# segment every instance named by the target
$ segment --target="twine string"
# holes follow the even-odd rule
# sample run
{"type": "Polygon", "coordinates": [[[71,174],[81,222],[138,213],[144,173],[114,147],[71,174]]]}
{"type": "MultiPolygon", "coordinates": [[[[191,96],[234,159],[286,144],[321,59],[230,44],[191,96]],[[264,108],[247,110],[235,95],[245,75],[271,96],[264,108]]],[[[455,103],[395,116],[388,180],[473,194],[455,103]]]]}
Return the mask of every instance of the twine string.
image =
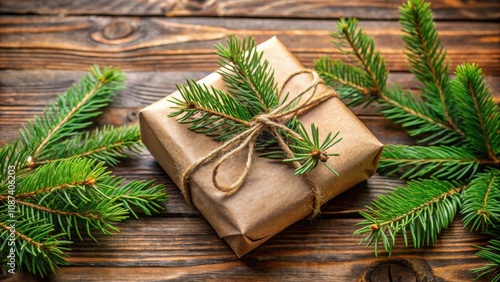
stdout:
{"type": "MultiPolygon", "coordinates": [[[[246,130],[227,141],[212,151],[188,168],[181,176],[181,191],[188,203],[192,204],[189,183],[191,176],[200,168],[213,160],[217,159],[212,172],[212,181],[215,188],[222,192],[229,194],[236,192],[244,183],[249,174],[255,155],[255,146],[257,138],[261,132],[266,131],[270,132],[276,139],[280,147],[285,153],[288,158],[294,158],[294,153],[278,131],[278,129],[283,131],[293,136],[298,139],[303,139],[300,135],[287,127],[279,121],[283,118],[301,113],[315,107],[330,98],[337,96],[337,93],[331,90],[327,94],[320,97],[315,97],[317,90],[319,84],[324,84],[316,72],[307,69],[303,69],[289,75],[278,89],[279,96],[281,96],[283,90],[290,80],[298,75],[306,73],[313,75],[313,81],[293,98],[285,102],[281,105],[268,113],[256,116],[250,123],[250,127],[246,130]],[[246,148],[248,151],[245,166],[241,174],[237,180],[228,185],[222,184],[218,181],[217,177],[221,165],[233,156],[246,148]],[[312,89],[311,93],[304,102],[300,103],[301,98],[312,89]]],[[[311,217],[316,216],[320,210],[321,201],[319,188],[309,178],[306,173],[302,177],[310,188],[313,199],[311,217]]],[[[291,164],[296,168],[300,167],[300,163],[296,161],[291,164]]]]}

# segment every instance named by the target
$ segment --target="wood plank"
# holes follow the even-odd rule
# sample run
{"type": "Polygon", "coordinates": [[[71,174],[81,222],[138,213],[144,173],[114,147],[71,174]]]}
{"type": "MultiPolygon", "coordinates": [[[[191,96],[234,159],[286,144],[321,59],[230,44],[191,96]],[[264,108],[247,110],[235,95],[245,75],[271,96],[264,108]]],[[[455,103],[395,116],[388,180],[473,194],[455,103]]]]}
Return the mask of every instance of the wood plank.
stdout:
{"type": "MultiPolygon", "coordinates": [[[[266,281],[306,278],[321,281],[352,281],[358,277],[374,262],[387,260],[387,256],[382,252],[379,258],[374,258],[373,249],[358,245],[360,237],[352,235],[357,219],[321,219],[310,222],[306,220],[300,221],[286,229],[241,259],[237,258],[222,239],[221,241],[206,221],[200,218],[141,218],[141,221],[131,220],[118,224],[121,232],[112,236],[96,236],[99,244],[87,239],[73,243],[68,267],[62,267],[58,273],[49,276],[46,281],[79,281],[98,280],[143,281],[172,279],[179,280],[203,280],[207,279],[230,280],[254,279],[266,281]]],[[[468,269],[479,266],[485,262],[473,255],[477,250],[472,245],[483,245],[486,237],[470,233],[462,227],[458,220],[449,229],[442,232],[437,245],[416,250],[396,246],[391,259],[423,259],[428,263],[435,275],[448,281],[470,281],[475,277],[468,269]]]]}
{"type": "MultiPolygon", "coordinates": [[[[324,0],[242,0],[238,1],[222,0],[192,0],[174,1],[152,0],[125,0],[95,1],[85,0],[81,1],[55,0],[48,1],[26,0],[21,2],[14,0],[4,0],[0,6],[0,13],[15,14],[62,15],[111,15],[144,16],[161,16],[165,15],[169,17],[194,16],[223,17],[255,17],[278,18],[316,18],[335,19],[343,17],[356,17],[360,19],[393,20],[398,18],[397,9],[402,2],[398,0],[374,0],[359,2],[360,1],[324,0]]],[[[433,0],[432,7],[436,20],[498,20],[500,4],[494,0],[475,0],[450,2],[445,0],[433,0]]]]}
{"type": "MultiPolygon", "coordinates": [[[[0,70],[0,107],[11,107],[28,106],[32,109],[41,110],[53,99],[77,82],[87,72],[79,71],[35,70],[0,70]]],[[[156,72],[141,72],[127,71],[126,90],[118,93],[110,107],[120,108],[140,108],[145,107],[165,97],[176,90],[175,84],[185,83],[186,79],[201,79],[211,72],[194,71],[178,72],[174,71],[156,72]]],[[[388,80],[388,84],[397,84],[406,89],[418,90],[419,83],[411,73],[390,73],[388,80]]],[[[495,101],[500,102],[500,76],[487,76],[486,81],[490,86],[490,90],[495,96],[495,101]]],[[[356,115],[379,115],[378,108],[374,105],[366,108],[361,107],[351,108],[356,115]]]]}
{"type": "MultiPolygon", "coordinates": [[[[88,70],[89,64],[97,64],[118,66],[127,71],[211,71],[217,68],[213,44],[221,41],[230,33],[237,35],[255,35],[257,42],[261,42],[275,35],[292,51],[305,66],[311,67],[314,60],[323,55],[339,57],[339,53],[330,41],[330,33],[335,26],[335,21],[323,20],[300,21],[263,19],[257,20],[248,19],[188,18],[170,19],[150,18],[96,17],[48,17],[30,16],[20,17],[11,16],[0,19],[0,30],[3,39],[0,43],[0,69],[45,69],[88,70]]],[[[500,58],[500,23],[489,23],[443,22],[438,24],[443,43],[447,48],[451,67],[466,61],[473,61],[479,64],[488,75],[500,76],[500,69],[496,66],[500,58]]],[[[392,22],[362,21],[361,25],[368,34],[374,35],[379,48],[386,59],[388,68],[392,71],[408,71],[407,65],[403,55],[400,27],[398,23],[392,22]]]]}

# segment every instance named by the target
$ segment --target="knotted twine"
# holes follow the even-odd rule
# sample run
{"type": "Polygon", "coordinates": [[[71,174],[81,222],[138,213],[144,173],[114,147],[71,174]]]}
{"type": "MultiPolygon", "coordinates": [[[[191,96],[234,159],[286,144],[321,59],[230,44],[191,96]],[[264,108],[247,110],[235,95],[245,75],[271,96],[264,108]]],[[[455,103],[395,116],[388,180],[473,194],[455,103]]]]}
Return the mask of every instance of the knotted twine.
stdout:
{"type": "MultiPolygon", "coordinates": [[[[284,117],[297,115],[302,112],[314,107],[333,97],[339,97],[335,91],[328,89],[327,93],[319,97],[314,97],[316,93],[318,85],[325,84],[314,70],[303,69],[289,75],[279,88],[278,95],[281,96],[283,90],[289,81],[296,76],[302,74],[307,73],[313,75],[313,81],[303,90],[299,92],[296,96],[270,112],[259,115],[246,124],[249,128],[237,135],[209,153],[203,158],[192,165],[182,174],[180,190],[189,204],[192,204],[189,182],[192,175],[200,168],[204,165],[218,158],[215,166],[212,172],[212,181],[215,188],[230,195],[238,190],[244,183],[248,175],[255,156],[255,145],[258,135],[264,131],[268,132],[276,138],[280,147],[285,153],[288,158],[294,158],[294,154],[286,142],[279,133],[278,129],[282,130],[298,139],[304,140],[299,134],[285,126],[281,121],[284,117]],[[228,159],[245,148],[248,148],[246,163],[243,172],[237,180],[228,186],[222,185],[217,181],[217,175],[219,171],[219,167],[228,159]],[[310,96],[302,103],[297,102],[312,89],[310,96]]],[[[321,202],[319,189],[314,182],[310,180],[306,173],[301,176],[310,188],[313,197],[312,210],[310,218],[314,218],[320,211],[321,202]]],[[[297,160],[291,163],[296,168],[302,166],[297,160]]]]}

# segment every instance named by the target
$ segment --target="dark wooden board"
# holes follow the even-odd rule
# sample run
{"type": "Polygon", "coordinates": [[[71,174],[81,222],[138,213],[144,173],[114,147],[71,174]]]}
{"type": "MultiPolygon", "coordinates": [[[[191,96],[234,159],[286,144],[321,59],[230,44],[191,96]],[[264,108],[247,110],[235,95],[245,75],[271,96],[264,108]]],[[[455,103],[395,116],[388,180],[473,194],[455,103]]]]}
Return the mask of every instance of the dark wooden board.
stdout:
{"type": "MultiPolygon", "coordinates": [[[[219,239],[208,223],[203,218],[178,217],[176,218],[142,218],[138,220],[128,220],[117,225],[121,232],[112,236],[97,236],[98,244],[89,239],[73,243],[69,261],[71,267],[63,267],[57,274],[49,276],[45,281],[94,281],[98,280],[129,281],[147,281],[171,279],[182,281],[220,280],[225,281],[244,280],[273,281],[280,280],[355,281],[372,263],[389,259],[384,251],[378,259],[373,259],[373,249],[358,245],[360,238],[352,235],[357,220],[349,219],[323,219],[310,222],[304,219],[289,227],[240,260],[235,256],[223,240],[219,239]]],[[[473,255],[477,251],[472,245],[482,244],[485,238],[481,236],[471,236],[458,222],[442,233],[437,245],[416,250],[399,247],[394,250],[391,259],[423,259],[428,263],[436,277],[445,277],[447,281],[470,281],[475,277],[467,269],[480,266],[482,261],[473,255]]],[[[33,279],[28,275],[20,275],[19,278],[33,279]]]]}
{"type": "MultiPolygon", "coordinates": [[[[241,17],[290,18],[325,18],[356,17],[362,19],[375,19],[394,20],[398,18],[397,7],[404,1],[396,0],[347,1],[339,0],[244,0],[237,1],[225,0],[173,0],[169,1],[161,0],[112,0],[97,4],[95,1],[87,0],[74,1],[70,0],[47,0],[43,1],[31,0],[20,1],[16,0],[3,0],[0,6],[0,13],[17,14],[62,15],[111,15],[144,16],[162,16],[175,17],[190,16],[241,17]]],[[[436,0],[431,3],[436,20],[498,20],[500,5],[498,1],[492,0],[480,0],[456,1],[451,5],[449,1],[443,0],[436,0]]]]}
{"type": "MultiPolygon", "coordinates": [[[[0,27],[2,39],[0,43],[0,68],[21,69],[50,69],[87,70],[90,64],[116,65],[128,71],[211,71],[217,68],[217,58],[214,52],[213,44],[222,41],[228,34],[256,36],[257,42],[262,42],[276,35],[297,57],[307,67],[311,67],[313,61],[324,55],[339,57],[339,52],[331,42],[330,34],[335,28],[335,21],[323,20],[308,20],[301,21],[268,19],[256,20],[249,19],[193,18],[166,19],[160,18],[85,17],[8,16],[0,19],[0,27]]],[[[496,66],[500,59],[500,27],[499,23],[461,22],[440,22],[438,26],[443,43],[447,49],[452,73],[455,66],[467,61],[478,63],[488,75],[500,76],[500,69],[496,66]]],[[[368,34],[374,35],[378,47],[386,59],[387,67],[392,71],[408,71],[407,65],[403,53],[400,26],[397,22],[375,21],[364,21],[360,24],[368,34]]]]}

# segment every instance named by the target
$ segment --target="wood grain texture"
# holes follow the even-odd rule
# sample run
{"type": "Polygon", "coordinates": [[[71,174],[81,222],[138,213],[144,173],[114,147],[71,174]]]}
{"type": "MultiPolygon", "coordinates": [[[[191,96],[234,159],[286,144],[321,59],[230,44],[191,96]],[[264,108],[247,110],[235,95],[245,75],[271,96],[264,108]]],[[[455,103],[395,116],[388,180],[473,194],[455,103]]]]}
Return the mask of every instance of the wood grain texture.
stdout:
{"type": "MultiPolygon", "coordinates": [[[[98,244],[89,239],[75,242],[70,253],[70,267],[63,267],[57,274],[49,276],[45,281],[94,281],[98,280],[127,281],[147,281],[173,279],[179,281],[203,281],[210,280],[229,281],[250,279],[260,281],[295,280],[332,281],[355,281],[373,262],[387,260],[387,256],[382,252],[377,260],[373,258],[372,249],[357,245],[360,239],[352,234],[356,220],[352,219],[323,219],[310,222],[304,219],[289,227],[240,260],[236,258],[224,241],[220,240],[207,222],[203,218],[178,217],[176,218],[142,218],[138,220],[128,220],[117,225],[122,232],[113,236],[97,236],[98,244]]],[[[422,258],[431,266],[434,276],[446,278],[446,281],[470,281],[475,277],[467,269],[481,265],[481,260],[474,256],[475,251],[474,244],[481,244],[485,238],[481,236],[471,236],[457,222],[442,234],[437,245],[416,250],[400,247],[396,248],[391,258],[422,258]]]]}
{"type": "MultiPolygon", "coordinates": [[[[400,0],[373,0],[359,1],[329,0],[111,0],[107,1],[35,0],[0,0],[0,137],[0,145],[17,136],[19,127],[40,114],[46,105],[89,70],[91,64],[120,66],[128,74],[127,89],[119,93],[114,101],[94,123],[97,127],[104,124],[127,125],[136,123],[140,109],[175,91],[175,83],[182,83],[188,78],[199,79],[218,68],[213,46],[230,34],[255,36],[259,43],[275,35],[309,68],[320,55],[342,58],[329,39],[339,17],[359,17],[361,25],[368,34],[373,35],[392,73],[388,80],[416,92],[420,85],[409,72],[404,58],[397,10],[400,0]]],[[[113,172],[128,179],[155,179],[165,185],[170,197],[165,210],[156,215],[117,224],[121,232],[111,237],[97,236],[99,244],[87,239],[75,242],[70,253],[69,265],[43,279],[26,274],[18,274],[5,281],[216,281],[252,280],[259,281],[356,281],[370,266],[388,259],[385,255],[375,259],[371,248],[357,245],[361,238],[351,234],[360,218],[359,212],[375,198],[405,184],[401,180],[377,175],[359,184],[325,204],[321,216],[313,221],[302,220],[291,226],[243,258],[238,260],[224,241],[220,239],[199,212],[186,204],[178,189],[149,153],[145,149],[141,154],[112,168],[113,172]]],[[[500,104],[500,22],[500,2],[493,0],[472,0],[462,1],[436,0],[431,2],[440,34],[448,53],[451,73],[456,65],[466,61],[479,63],[487,75],[496,103],[500,104]]],[[[434,275],[449,281],[470,281],[475,277],[468,271],[485,263],[476,257],[474,245],[484,245],[487,238],[462,228],[458,218],[450,228],[441,234],[436,245],[419,249],[397,247],[392,259],[422,260],[431,267],[434,275]]],[[[351,109],[383,143],[413,144],[413,140],[399,127],[383,119],[375,106],[351,109]]]]}
{"type": "MultiPolygon", "coordinates": [[[[276,35],[297,57],[307,67],[311,67],[314,60],[324,55],[337,57],[341,56],[331,42],[330,33],[335,27],[335,21],[321,20],[300,21],[263,19],[258,21],[249,19],[190,18],[172,19],[150,18],[96,17],[40,17],[36,16],[16,17],[9,16],[0,19],[0,28],[2,39],[0,43],[0,68],[21,69],[50,69],[87,70],[90,64],[98,64],[118,66],[127,71],[211,71],[217,68],[217,58],[214,53],[213,44],[219,42],[231,33],[237,35],[253,35],[259,43],[276,35]]],[[[462,22],[438,23],[438,28],[450,60],[451,73],[456,65],[472,60],[480,65],[488,75],[500,76],[500,70],[495,62],[500,61],[500,24],[496,23],[462,22]]],[[[376,43],[386,60],[388,68],[392,71],[408,71],[407,64],[403,54],[400,25],[394,22],[364,21],[360,24],[368,34],[375,36],[376,43]]]]}
{"type": "MultiPolygon", "coordinates": [[[[176,17],[189,16],[232,17],[301,18],[314,18],[337,19],[341,17],[356,17],[360,19],[373,19],[394,20],[398,18],[397,9],[402,1],[394,0],[347,1],[339,0],[199,0],[119,0],[103,1],[97,6],[95,1],[87,0],[76,1],[66,0],[26,0],[22,1],[12,0],[3,0],[0,6],[0,13],[19,14],[60,15],[116,15],[139,16],[161,16],[176,17]]],[[[489,0],[456,1],[436,0],[431,3],[436,20],[498,20],[500,5],[498,1],[489,0]]]]}

